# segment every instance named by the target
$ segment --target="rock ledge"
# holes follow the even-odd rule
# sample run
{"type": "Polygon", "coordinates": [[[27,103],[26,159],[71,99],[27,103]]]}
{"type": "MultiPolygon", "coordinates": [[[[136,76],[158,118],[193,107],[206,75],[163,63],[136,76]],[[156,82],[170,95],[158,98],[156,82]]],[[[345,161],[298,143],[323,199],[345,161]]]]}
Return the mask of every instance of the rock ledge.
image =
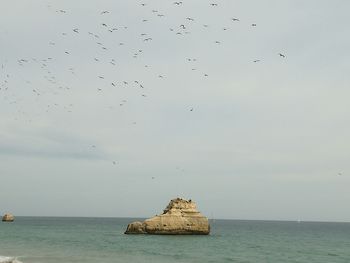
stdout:
{"type": "Polygon", "coordinates": [[[126,229],[125,234],[143,234],[186,235],[208,235],[210,231],[210,227],[208,219],[205,217],[197,210],[196,205],[192,200],[187,200],[179,198],[171,200],[167,207],[164,209],[163,214],[147,219],[143,222],[134,222],[129,224],[126,229]]]}

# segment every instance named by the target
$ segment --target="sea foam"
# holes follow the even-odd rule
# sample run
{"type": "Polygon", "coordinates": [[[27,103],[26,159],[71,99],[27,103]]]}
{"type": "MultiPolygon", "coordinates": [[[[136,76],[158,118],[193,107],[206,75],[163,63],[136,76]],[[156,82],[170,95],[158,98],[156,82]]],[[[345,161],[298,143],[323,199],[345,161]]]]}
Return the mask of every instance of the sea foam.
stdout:
{"type": "Polygon", "coordinates": [[[20,261],[15,257],[10,257],[0,256],[0,263],[23,263],[20,261]]]}

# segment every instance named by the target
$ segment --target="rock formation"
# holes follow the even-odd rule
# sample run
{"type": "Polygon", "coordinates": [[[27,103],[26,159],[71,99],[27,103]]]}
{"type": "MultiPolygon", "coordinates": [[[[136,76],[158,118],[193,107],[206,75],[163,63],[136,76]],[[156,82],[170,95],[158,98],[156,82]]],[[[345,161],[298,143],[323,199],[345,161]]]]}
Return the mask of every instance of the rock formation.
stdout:
{"type": "Polygon", "coordinates": [[[2,221],[5,222],[13,222],[14,220],[14,216],[11,214],[7,213],[2,217],[2,221]]]}
{"type": "Polygon", "coordinates": [[[125,234],[156,234],[179,235],[207,235],[210,231],[210,227],[208,219],[205,217],[197,210],[196,205],[193,201],[189,200],[185,200],[180,198],[177,198],[170,201],[170,202],[161,215],[157,215],[149,219],[147,219],[143,222],[134,222],[129,224],[126,229],[125,234]]]}

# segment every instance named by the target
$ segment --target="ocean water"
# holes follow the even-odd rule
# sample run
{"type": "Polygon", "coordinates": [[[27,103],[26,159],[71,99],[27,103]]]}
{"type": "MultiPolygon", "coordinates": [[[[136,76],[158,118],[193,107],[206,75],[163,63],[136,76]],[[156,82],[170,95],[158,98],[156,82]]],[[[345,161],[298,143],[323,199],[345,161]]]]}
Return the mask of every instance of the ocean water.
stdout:
{"type": "Polygon", "coordinates": [[[290,262],[325,263],[350,263],[350,223],[283,222],[275,221],[260,221],[216,220],[211,223],[211,234],[207,236],[167,236],[145,235],[124,235],[123,233],[128,223],[136,219],[116,218],[55,218],[33,217],[17,217],[14,223],[0,223],[0,262],[47,263],[78,263],[143,262],[165,263],[180,262],[201,262],[278,263],[290,262]]]}

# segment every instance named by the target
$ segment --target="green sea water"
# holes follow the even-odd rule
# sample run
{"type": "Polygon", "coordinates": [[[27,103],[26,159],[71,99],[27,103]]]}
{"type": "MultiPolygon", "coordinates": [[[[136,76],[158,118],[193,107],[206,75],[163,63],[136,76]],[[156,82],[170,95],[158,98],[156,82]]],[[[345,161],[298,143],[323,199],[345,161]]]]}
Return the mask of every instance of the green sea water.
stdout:
{"type": "Polygon", "coordinates": [[[207,236],[167,236],[145,235],[124,235],[123,233],[128,223],[136,219],[116,218],[55,218],[33,217],[17,217],[15,223],[0,223],[0,262],[10,261],[7,257],[18,257],[18,260],[24,263],[50,263],[131,262],[152,262],[156,263],[189,262],[199,262],[279,263],[283,262],[332,263],[340,262],[345,263],[350,263],[350,223],[285,222],[275,221],[260,221],[216,220],[211,223],[211,234],[207,236]]]}

